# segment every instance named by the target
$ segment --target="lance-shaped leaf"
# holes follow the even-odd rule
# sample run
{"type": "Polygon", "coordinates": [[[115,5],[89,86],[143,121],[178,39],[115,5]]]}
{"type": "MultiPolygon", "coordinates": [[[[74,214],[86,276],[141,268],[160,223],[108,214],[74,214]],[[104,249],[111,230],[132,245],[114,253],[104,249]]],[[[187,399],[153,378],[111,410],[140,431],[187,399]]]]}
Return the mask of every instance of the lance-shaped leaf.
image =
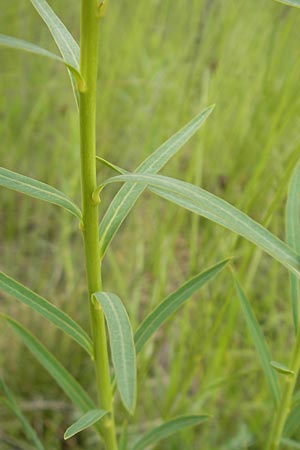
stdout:
{"type": "Polygon", "coordinates": [[[138,182],[152,186],[151,190],[160,196],[186,209],[202,216],[242,236],[262,249],[299,277],[300,277],[300,255],[288,246],[260,224],[252,219],[247,215],[224,200],[198,187],[183,181],[159,175],[132,174],[116,176],[105,181],[94,193],[95,198],[98,192],[107,184],[115,182],[126,182],[130,181],[134,183],[138,182]]]}
{"type": "Polygon", "coordinates": [[[94,408],[94,404],[82,387],[54,356],[27,330],[19,323],[13,319],[5,315],[0,315],[16,333],[20,337],[22,341],[39,362],[49,373],[78,409],[84,413],[94,408]]]}
{"type": "Polygon", "coordinates": [[[32,442],[35,449],[40,450],[45,450],[43,445],[31,425],[22,412],[19,406],[12,393],[5,383],[3,379],[0,378],[0,394],[2,393],[4,397],[2,400],[0,395],[0,400],[13,412],[20,422],[28,439],[32,442]]]}
{"type": "Polygon", "coordinates": [[[92,426],[104,417],[108,412],[104,410],[94,409],[90,411],[89,411],[81,417],[69,427],[67,429],[64,434],[64,439],[66,440],[70,438],[80,432],[92,426]]]}
{"type": "Polygon", "coordinates": [[[9,48],[23,51],[31,53],[39,56],[43,56],[59,62],[65,64],[70,70],[78,80],[82,80],[79,71],[78,66],[73,65],[65,60],[59,56],[51,52],[32,43],[10,36],[0,34],[0,45],[9,48]]]}
{"type": "Polygon", "coordinates": [[[139,353],[145,344],[160,326],[185,302],[201,287],[220,273],[228,263],[229,259],[228,259],[221,262],[197,275],[185,283],[177,290],[171,294],[156,307],[144,320],[138,328],[134,336],[136,348],[136,352],[139,353]]]}
{"type": "MultiPolygon", "coordinates": [[[[106,212],[100,224],[99,231],[100,249],[102,257],[105,253],[107,248],[121,225],[146,187],[139,184],[127,184],[121,188],[114,198],[106,212]]],[[[196,132],[206,120],[215,107],[213,106],[207,108],[198,115],[191,121],[163,144],[155,151],[137,168],[136,172],[141,173],[154,174],[160,171],[167,163],[184,145],[196,132]]]]}
{"type": "Polygon", "coordinates": [[[93,294],[94,302],[98,302],[103,310],[107,324],[113,365],[117,384],[123,404],[130,413],[134,411],[136,400],[136,356],[132,328],[125,308],[122,302],[116,294],[104,292],[98,292],[93,294]]]}
{"type": "Polygon", "coordinates": [[[133,450],[145,450],[152,447],[158,443],[159,441],[177,433],[182,430],[191,427],[201,424],[208,420],[211,416],[207,415],[192,415],[190,416],[182,416],[175,419],[169,421],[155,428],[146,434],[133,445],[133,450]]]}
{"type": "Polygon", "coordinates": [[[294,434],[300,427],[300,406],[298,405],[297,405],[290,411],[285,424],[283,434],[285,437],[289,437],[294,435],[294,434]]]}
{"type": "MultiPolygon", "coordinates": [[[[299,200],[300,190],[300,164],[298,163],[294,171],[289,189],[286,210],[286,238],[288,245],[298,253],[300,253],[300,204],[299,200]]],[[[300,280],[294,274],[290,274],[291,293],[292,309],[295,332],[297,333],[299,325],[300,301],[300,280]]]]}
{"type": "Polygon", "coordinates": [[[276,0],[277,2],[291,6],[297,7],[300,8],[300,0],[276,0]]]}
{"type": "Polygon", "coordinates": [[[61,310],[39,295],[32,291],[4,273],[0,271],[0,290],[14,297],[24,304],[28,306],[55,325],[64,332],[85,349],[90,356],[93,354],[92,343],[91,339],[87,334],[74,320],[61,310]]]}
{"type": "Polygon", "coordinates": [[[31,178],[11,171],[1,167],[0,170],[0,185],[7,188],[27,195],[36,198],[62,207],[80,219],[81,219],[81,211],[64,193],[49,185],[31,178]]]}
{"type": "Polygon", "coordinates": [[[277,374],[271,366],[271,356],[262,331],[260,326],[252,309],[240,285],[235,278],[235,285],[238,296],[244,316],[255,347],[257,351],[268,385],[269,389],[274,401],[275,405],[278,406],[280,398],[280,388],[278,380],[277,374]]]}
{"type": "MultiPolygon", "coordinates": [[[[78,45],[71,34],[49,5],[46,0],[31,0],[32,4],[47,26],[59,49],[63,58],[70,67],[75,67],[78,72],[80,72],[79,68],[80,52],[78,45]]],[[[69,70],[69,73],[76,102],[78,107],[79,103],[77,84],[72,73],[69,70]]]]}

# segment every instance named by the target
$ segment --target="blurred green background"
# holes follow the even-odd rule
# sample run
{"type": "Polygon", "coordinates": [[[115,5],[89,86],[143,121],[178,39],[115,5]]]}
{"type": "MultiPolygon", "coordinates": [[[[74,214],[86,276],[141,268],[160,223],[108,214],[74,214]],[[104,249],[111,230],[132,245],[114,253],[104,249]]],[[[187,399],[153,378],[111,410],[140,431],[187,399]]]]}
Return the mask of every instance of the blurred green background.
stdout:
{"type": "MultiPolygon", "coordinates": [[[[162,173],[196,183],[239,207],[284,239],[284,209],[289,177],[299,155],[300,101],[299,90],[300,68],[300,11],[268,0],[165,0],[109,1],[101,26],[97,136],[98,154],[129,170],[133,170],[144,158],[206,106],[216,102],[215,110],[204,126],[162,173]]],[[[263,449],[273,407],[258,359],[244,322],[232,285],[230,273],[226,272],[198,293],[148,344],[139,361],[139,399],[136,414],[129,422],[132,435],[140,433],[161,420],[181,414],[209,412],[214,419],[195,430],[184,432],[156,447],[161,450],[220,450],[263,449]]],[[[287,364],[293,332],[287,271],[248,243],[206,220],[197,218],[147,193],[139,201],[116,237],[104,261],[104,288],[118,293],[125,303],[135,328],[146,313],[186,279],[227,256],[234,256],[234,264],[267,338],[274,359],[287,364]]],[[[53,61],[1,48],[0,97],[0,133],[1,165],[51,184],[80,202],[78,119],[66,69],[53,61]]],[[[76,220],[55,207],[12,192],[1,190],[1,269],[61,307],[88,329],[88,323],[82,241],[76,220]]],[[[1,323],[0,354],[1,371],[48,450],[95,448],[96,436],[86,431],[64,443],[63,432],[76,416],[67,398],[8,328],[1,323]]],[[[1,310],[18,319],[46,344],[83,385],[93,394],[93,368],[86,356],[55,328],[12,299],[1,297],[1,310]]],[[[29,2],[1,0],[0,32],[31,41],[56,53],[56,48],[47,29],[29,2]]],[[[0,448],[28,450],[32,446],[25,438],[20,424],[10,411],[0,406],[0,448]]],[[[50,4],[75,36],[79,38],[79,2],[52,0],[50,4]]],[[[117,188],[109,187],[104,192],[101,203],[103,212],[117,188]]],[[[111,170],[99,165],[98,181],[112,175],[111,170]]],[[[122,424],[125,414],[120,405],[117,421],[122,424]]]]}

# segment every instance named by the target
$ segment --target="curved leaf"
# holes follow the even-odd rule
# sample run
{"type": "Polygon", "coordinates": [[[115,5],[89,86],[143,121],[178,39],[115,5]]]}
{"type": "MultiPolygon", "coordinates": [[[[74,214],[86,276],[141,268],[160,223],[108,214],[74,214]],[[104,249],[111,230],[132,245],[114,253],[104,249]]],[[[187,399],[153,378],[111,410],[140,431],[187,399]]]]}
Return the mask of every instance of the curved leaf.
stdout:
{"type": "MultiPolygon", "coordinates": [[[[47,26],[59,49],[63,58],[70,67],[76,68],[77,72],[80,72],[79,64],[80,58],[80,52],[78,44],[62,22],[54,12],[47,2],[46,0],[31,0],[32,4],[47,26]]],[[[72,73],[69,70],[69,74],[73,90],[77,106],[79,105],[79,99],[77,85],[72,73]]]]}
{"type": "MultiPolygon", "coordinates": [[[[99,226],[99,234],[100,250],[102,257],[105,253],[108,246],[114,237],[117,231],[146,187],[138,184],[129,184],[122,187],[111,202],[99,226]]],[[[183,146],[196,132],[202,125],[214,109],[214,105],[207,108],[198,115],[191,121],[164,143],[155,151],[137,168],[136,172],[143,173],[154,174],[160,171],[167,163],[183,146]]]]}
{"type": "Polygon", "coordinates": [[[66,440],[80,432],[92,426],[93,425],[105,416],[108,412],[103,410],[95,409],[89,411],[81,417],[74,423],[69,427],[67,429],[64,434],[64,439],[66,440]]]}
{"type": "MultiPolygon", "coordinates": [[[[286,210],[286,238],[288,245],[298,253],[300,253],[300,242],[299,238],[300,234],[300,204],[299,200],[300,190],[300,164],[298,163],[294,171],[291,182],[288,194],[286,210]]],[[[293,316],[295,332],[297,333],[299,324],[300,298],[300,281],[294,274],[290,274],[291,295],[293,316]]]]}
{"type": "Polygon", "coordinates": [[[171,294],[156,307],[153,312],[150,313],[139,326],[134,336],[136,348],[136,352],[139,353],[145,344],[160,326],[185,302],[199,289],[205,284],[220,273],[228,263],[229,259],[228,259],[221,262],[199,274],[194,277],[181,286],[180,288],[171,294]]]}
{"type": "Polygon", "coordinates": [[[1,315],[1,316],[17,334],[25,345],[41,364],[49,373],[70,399],[77,407],[80,410],[84,413],[94,408],[94,404],[82,387],[54,356],[27,330],[19,323],[13,319],[5,315],[1,315]]]}
{"type": "Polygon", "coordinates": [[[20,174],[16,173],[4,168],[0,167],[0,185],[7,188],[27,195],[36,198],[62,207],[80,219],[81,219],[81,211],[64,193],[49,185],[39,181],[20,174]]]}
{"type": "Polygon", "coordinates": [[[211,417],[208,415],[192,415],[190,416],[182,416],[175,419],[169,421],[159,426],[147,433],[134,445],[132,450],[145,450],[152,447],[160,441],[184,429],[198,425],[199,425],[208,420],[211,417]]]}
{"type": "MultiPolygon", "coordinates": [[[[22,424],[26,436],[30,439],[33,444],[35,449],[40,450],[45,450],[45,449],[42,443],[34,430],[31,425],[22,412],[13,395],[6,385],[3,379],[0,378],[0,394],[2,390],[4,397],[3,401],[6,405],[12,411],[22,424]]],[[[1,396],[0,399],[1,402],[1,396]]]]}
{"type": "Polygon", "coordinates": [[[79,80],[81,77],[77,67],[69,63],[62,58],[55,54],[51,52],[32,43],[10,36],[0,34],[0,45],[5,47],[24,51],[41,56],[43,56],[59,62],[65,64],[74,74],[79,80]]]}
{"type": "Polygon", "coordinates": [[[0,290],[14,297],[24,304],[28,306],[62,330],[81,346],[91,357],[93,354],[92,341],[85,331],[70,317],[65,313],[42,297],[37,294],[16,281],[12,278],[0,271],[0,290]]]}
{"type": "Polygon", "coordinates": [[[95,191],[94,195],[106,185],[115,182],[126,182],[130,181],[133,183],[139,182],[146,185],[151,185],[151,191],[164,198],[184,208],[202,216],[242,236],[262,249],[299,277],[300,277],[300,255],[293,250],[264,227],[236,208],[224,200],[198,187],[186,182],[172,178],[158,175],[132,174],[116,176],[107,180],[95,191]]]}
{"type": "Polygon", "coordinates": [[[256,349],[263,369],[265,374],[269,389],[274,401],[275,405],[278,406],[280,398],[280,386],[278,380],[277,373],[272,369],[271,362],[271,356],[262,331],[260,326],[253,312],[251,307],[238,282],[235,278],[235,285],[245,319],[254,344],[256,349]]]}
{"type": "Polygon", "coordinates": [[[136,357],[132,329],[126,310],[122,302],[116,294],[104,292],[97,292],[93,294],[94,301],[98,301],[104,312],[108,328],[112,359],[118,388],[124,405],[131,414],[135,408],[136,398],[136,357]]]}
{"type": "Polygon", "coordinates": [[[297,7],[300,8],[300,0],[276,0],[277,2],[291,6],[297,7]]]}

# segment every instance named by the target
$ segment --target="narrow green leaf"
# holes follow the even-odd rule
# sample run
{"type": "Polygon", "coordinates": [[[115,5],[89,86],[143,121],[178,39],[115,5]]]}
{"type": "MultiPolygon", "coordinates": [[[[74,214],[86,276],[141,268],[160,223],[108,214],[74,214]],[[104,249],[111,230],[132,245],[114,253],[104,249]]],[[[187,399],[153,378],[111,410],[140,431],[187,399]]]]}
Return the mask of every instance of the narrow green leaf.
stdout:
{"type": "Polygon", "coordinates": [[[68,315],[45,299],[19,283],[12,278],[0,271],[0,290],[14,297],[24,304],[28,306],[62,330],[84,348],[91,357],[93,354],[92,341],[85,331],[72,319],[68,315]]]}
{"type": "Polygon", "coordinates": [[[81,211],[66,195],[51,186],[39,181],[20,174],[16,173],[4,168],[0,167],[0,185],[7,188],[50,203],[60,206],[64,208],[81,220],[81,211]]]}
{"type": "Polygon", "coordinates": [[[184,429],[198,425],[199,425],[208,420],[211,417],[208,415],[193,415],[189,416],[182,416],[175,419],[169,421],[159,426],[147,433],[139,440],[134,445],[132,450],[145,450],[152,447],[160,441],[184,429]]]}
{"type": "Polygon", "coordinates": [[[289,437],[293,435],[300,427],[300,409],[299,405],[296,405],[290,412],[285,423],[283,435],[286,437],[289,437]]]}
{"type": "Polygon", "coordinates": [[[263,333],[254,313],[252,310],[251,306],[242,290],[240,285],[235,278],[235,285],[236,289],[244,316],[246,322],[254,344],[256,348],[268,385],[269,389],[274,401],[276,406],[279,404],[280,396],[280,388],[277,375],[270,365],[271,359],[268,347],[265,340],[263,333]]]}
{"type": "Polygon", "coordinates": [[[93,425],[105,416],[108,412],[103,410],[95,409],[89,411],[81,417],[74,423],[69,427],[67,429],[64,434],[64,439],[66,440],[80,432],[92,426],[93,425]]]}
{"type": "Polygon", "coordinates": [[[185,302],[199,289],[205,284],[219,274],[225,267],[228,263],[229,259],[228,259],[221,262],[199,274],[194,277],[181,286],[180,288],[171,294],[158,305],[143,321],[138,328],[134,336],[136,348],[136,352],[139,353],[145,344],[160,326],[185,302]]]}
{"type": "Polygon", "coordinates": [[[4,402],[8,408],[12,409],[11,410],[19,420],[23,427],[25,433],[27,437],[33,444],[35,449],[40,450],[45,450],[43,445],[31,425],[22,412],[12,393],[9,389],[5,383],[3,379],[0,378],[0,393],[2,392],[5,397],[4,402]]]}
{"type": "Polygon", "coordinates": [[[104,165],[108,167],[116,172],[120,174],[128,174],[129,172],[112,163],[101,157],[97,155],[96,156],[96,160],[100,162],[104,165]]]}
{"type": "Polygon", "coordinates": [[[132,328],[125,308],[118,296],[112,293],[102,292],[93,293],[94,300],[100,304],[104,312],[108,328],[112,359],[118,388],[124,405],[129,412],[133,413],[136,401],[136,356],[132,328]]]}
{"type": "MultiPolygon", "coordinates": [[[[46,0],[31,0],[32,4],[47,26],[58,47],[63,58],[70,67],[75,67],[78,73],[80,72],[79,66],[80,56],[80,52],[78,44],[62,22],[57,16],[49,5],[46,0]]],[[[79,100],[77,84],[71,71],[69,69],[69,74],[77,106],[79,105],[79,100]]]]}
{"type": "Polygon", "coordinates": [[[300,442],[297,442],[294,440],[286,438],[282,438],[281,441],[281,443],[285,445],[286,447],[297,450],[298,449],[300,449],[300,442]]]}
{"type": "Polygon", "coordinates": [[[300,0],[276,0],[277,2],[291,6],[297,7],[300,8],[300,0]]]}
{"type": "Polygon", "coordinates": [[[94,408],[94,404],[82,387],[51,353],[27,330],[19,323],[13,319],[5,315],[0,315],[16,333],[21,339],[22,341],[39,362],[45,368],[74,404],[80,410],[84,413],[94,408]]]}
{"type": "Polygon", "coordinates": [[[151,191],[164,198],[186,209],[204,217],[242,236],[262,249],[299,277],[300,277],[300,255],[293,250],[264,227],[236,208],[224,200],[198,187],[186,182],[172,178],[158,175],[136,174],[124,175],[116,176],[105,181],[94,194],[102,189],[107,184],[115,182],[126,182],[130,181],[134,183],[138,182],[147,185],[151,185],[151,191]]]}
{"type": "MultiPolygon", "coordinates": [[[[114,237],[117,231],[146,187],[139,184],[127,184],[121,188],[114,198],[106,212],[100,224],[99,231],[100,247],[101,255],[104,255],[110,243],[114,237]]],[[[207,108],[198,115],[196,117],[170,138],[155,151],[143,162],[137,168],[136,172],[143,173],[154,174],[160,171],[167,163],[184,145],[196,132],[202,125],[214,109],[214,105],[207,108]]]]}
{"type": "MultiPolygon", "coordinates": [[[[300,242],[299,238],[300,234],[300,204],[299,200],[300,190],[300,164],[298,163],[294,171],[289,189],[286,210],[286,238],[288,245],[298,253],[300,253],[300,242]]],[[[300,281],[294,274],[290,274],[291,297],[294,326],[295,332],[297,334],[299,323],[300,301],[300,281]]]]}
{"type": "Polygon", "coordinates": [[[64,64],[73,72],[77,79],[81,79],[77,66],[74,66],[66,61],[62,58],[55,54],[51,52],[32,43],[10,36],[0,34],[0,45],[8,48],[25,51],[37,55],[46,57],[64,64]]]}
{"type": "Polygon", "coordinates": [[[279,373],[285,375],[294,375],[295,372],[287,367],[287,366],[283,364],[276,361],[271,361],[270,363],[272,368],[276,370],[279,373]]]}

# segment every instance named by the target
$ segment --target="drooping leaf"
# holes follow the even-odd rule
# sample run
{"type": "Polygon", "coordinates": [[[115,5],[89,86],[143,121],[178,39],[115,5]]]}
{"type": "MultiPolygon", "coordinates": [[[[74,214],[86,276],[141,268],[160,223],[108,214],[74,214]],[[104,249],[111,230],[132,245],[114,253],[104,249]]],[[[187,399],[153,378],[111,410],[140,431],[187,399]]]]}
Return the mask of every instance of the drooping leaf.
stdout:
{"type": "Polygon", "coordinates": [[[285,445],[285,447],[297,450],[298,449],[300,449],[300,442],[294,441],[296,440],[286,438],[282,438],[281,441],[281,443],[285,445]]]}
{"type": "MultiPolygon", "coordinates": [[[[9,389],[5,383],[3,379],[0,378],[0,394],[2,393],[4,396],[2,400],[6,405],[13,412],[20,422],[28,439],[33,443],[35,449],[40,450],[45,450],[43,445],[33,428],[22,412],[19,406],[12,393],[9,389]]],[[[1,402],[1,395],[0,400],[1,402]]]]}
{"type": "MultiPolygon", "coordinates": [[[[299,200],[300,190],[300,164],[298,163],[294,171],[289,189],[286,210],[286,238],[288,245],[298,253],[300,253],[300,242],[299,238],[300,234],[300,204],[299,200]]],[[[300,302],[300,280],[294,274],[290,274],[291,296],[293,317],[295,333],[297,333],[299,324],[300,302]]]]}
{"type": "Polygon", "coordinates": [[[133,450],[145,450],[152,447],[160,441],[172,435],[177,433],[182,430],[187,428],[202,424],[211,417],[208,415],[193,415],[189,416],[182,416],[164,423],[147,433],[133,445],[133,450]]]}
{"type": "Polygon", "coordinates": [[[16,281],[4,273],[0,271],[0,290],[14,297],[24,304],[28,306],[62,330],[86,350],[89,355],[92,356],[93,352],[91,339],[87,334],[74,320],[61,310],[37,294],[16,281]]]}
{"type": "Polygon", "coordinates": [[[276,361],[271,361],[270,363],[272,368],[273,368],[279,373],[285,375],[293,375],[294,373],[294,371],[289,368],[285,365],[276,361]]]}
{"type": "Polygon", "coordinates": [[[82,387],[54,356],[27,330],[19,323],[13,319],[5,315],[0,315],[16,333],[20,337],[22,341],[39,362],[49,373],[78,409],[84,413],[94,408],[94,404],[82,387]]]}
{"type": "Polygon", "coordinates": [[[138,328],[134,336],[136,348],[136,352],[139,353],[145,344],[160,326],[185,302],[199,289],[205,284],[219,274],[226,266],[229,260],[227,259],[204,271],[194,277],[181,286],[181,287],[171,294],[158,305],[143,321],[138,328]]]}
{"type": "Polygon", "coordinates": [[[133,413],[136,401],[136,356],[132,328],[125,308],[118,296],[112,293],[102,292],[97,292],[93,294],[94,300],[98,302],[103,310],[107,324],[113,365],[117,384],[123,404],[130,413],[133,413]]]}
{"type": "Polygon", "coordinates": [[[69,427],[67,429],[64,434],[64,439],[66,440],[70,438],[80,432],[92,426],[97,422],[103,418],[108,412],[103,410],[95,409],[89,411],[81,417],[69,427]]]}
{"type": "Polygon", "coordinates": [[[81,219],[81,212],[79,208],[63,193],[49,185],[39,181],[20,174],[16,173],[4,168],[0,167],[0,185],[7,188],[27,195],[36,198],[62,207],[80,219],[81,219]]]}
{"type": "MultiPolygon", "coordinates": [[[[127,184],[121,188],[114,198],[106,212],[100,224],[99,231],[100,249],[102,257],[105,253],[108,246],[114,237],[117,231],[145,189],[145,186],[138,184],[127,184]]],[[[214,109],[214,105],[207,108],[198,115],[191,121],[164,143],[143,162],[140,164],[136,171],[140,173],[154,174],[160,171],[167,163],[184,145],[196,132],[202,125],[214,109]]]]}
{"type": "Polygon", "coordinates": [[[276,0],[277,2],[291,6],[297,7],[300,8],[300,0],[276,0]]]}
{"type": "Polygon", "coordinates": [[[246,322],[261,363],[271,395],[272,395],[275,405],[279,405],[280,395],[280,388],[278,380],[277,373],[272,369],[271,364],[271,358],[269,350],[264,337],[263,333],[249,302],[244,293],[238,281],[235,278],[235,285],[238,296],[244,316],[246,322]]]}
{"type": "Polygon", "coordinates": [[[51,52],[32,43],[10,36],[0,34],[0,45],[8,48],[25,51],[37,55],[46,57],[64,64],[68,67],[75,76],[79,79],[81,78],[77,66],[74,66],[66,61],[62,58],[55,54],[51,52]]]}
{"type": "Polygon", "coordinates": [[[95,191],[94,195],[106,185],[115,182],[126,182],[130,181],[134,183],[138,182],[147,185],[152,185],[151,190],[161,197],[170,201],[188,210],[207,218],[212,221],[242,236],[262,249],[299,277],[300,277],[300,255],[293,250],[264,227],[236,208],[224,200],[198,187],[183,181],[159,175],[137,174],[124,175],[116,176],[107,180],[95,191]]]}
{"type": "MultiPolygon", "coordinates": [[[[31,0],[32,4],[47,26],[58,47],[63,58],[71,67],[75,67],[78,72],[80,72],[79,66],[80,54],[79,46],[71,34],[49,5],[46,0],[31,0]]],[[[69,69],[69,74],[77,106],[79,105],[79,101],[77,84],[71,71],[69,69]]]]}

